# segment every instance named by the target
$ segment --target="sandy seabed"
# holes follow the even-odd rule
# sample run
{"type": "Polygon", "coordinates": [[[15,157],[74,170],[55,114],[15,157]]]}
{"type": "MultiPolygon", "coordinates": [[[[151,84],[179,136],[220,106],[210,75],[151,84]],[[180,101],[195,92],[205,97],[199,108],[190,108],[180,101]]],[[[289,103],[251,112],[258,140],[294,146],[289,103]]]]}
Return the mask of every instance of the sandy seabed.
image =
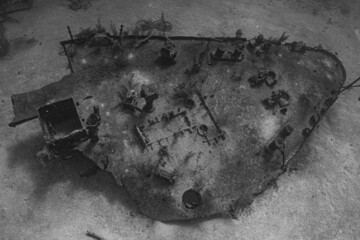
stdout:
{"type": "Polygon", "coordinates": [[[293,240],[298,239],[360,239],[360,115],[359,88],[342,95],[326,115],[319,127],[293,161],[292,169],[298,169],[280,177],[275,188],[270,189],[256,199],[250,207],[239,214],[239,220],[219,218],[183,222],[165,223],[154,221],[142,215],[123,189],[118,187],[108,173],[101,172],[90,178],[80,178],[78,173],[83,167],[82,162],[65,162],[43,167],[36,158],[36,153],[44,146],[38,121],[29,122],[14,129],[6,126],[12,119],[11,94],[34,90],[58,80],[68,73],[66,58],[58,54],[60,41],[68,38],[66,26],[70,25],[75,33],[80,29],[95,25],[99,17],[104,25],[112,22],[132,27],[138,19],[158,18],[163,11],[166,17],[173,25],[173,35],[234,36],[236,30],[241,28],[245,37],[251,38],[259,33],[269,36],[280,36],[285,30],[290,36],[289,41],[301,40],[311,46],[321,44],[324,48],[336,53],[346,68],[349,82],[359,76],[360,37],[360,2],[356,0],[337,1],[333,0],[312,1],[308,0],[268,1],[253,0],[235,1],[196,0],[172,1],[159,0],[151,1],[140,0],[128,1],[93,0],[87,10],[72,11],[68,7],[69,2],[64,0],[37,0],[32,10],[11,14],[19,23],[5,22],[6,34],[15,46],[10,51],[10,55],[0,60],[0,211],[0,239],[45,239],[89,239],[84,233],[91,230],[107,240],[118,239],[273,239],[293,240]],[[21,45],[19,38],[36,39],[36,43],[21,45]]]}

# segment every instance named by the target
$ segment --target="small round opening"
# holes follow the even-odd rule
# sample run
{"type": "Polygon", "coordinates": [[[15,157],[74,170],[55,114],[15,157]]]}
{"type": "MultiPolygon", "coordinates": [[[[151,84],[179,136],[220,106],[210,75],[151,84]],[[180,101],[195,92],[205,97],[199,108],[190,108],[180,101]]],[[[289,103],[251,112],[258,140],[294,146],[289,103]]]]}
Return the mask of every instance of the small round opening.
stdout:
{"type": "Polygon", "coordinates": [[[198,134],[202,136],[205,136],[207,134],[208,128],[205,124],[203,124],[199,126],[198,130],[198,134]]]}
{"type": "Polygon", "coordinates": [[[188,189],[190,190],[185,191],[182,197],[182,201],[184,205],[187,209],[194,209],[201,205],[201,201],[202,201],[200,193],[192,189],[188,189]]]}
{"type": "Polygon", "coordinates": [[[273,80],[276,76],[275,72],[271,71],[268,72],[268,77],[272,78],[273,80]]]}
{"type": "Polygon", "coordinates": [[[185,102],[185,107],[189,108],[190,109],[194,108],[195,104],[194,100],[190,99],[186,99],[185,102]]]}
{"type": "Polygon", "coordinates": [[[206,125],[202,124],[203,125],[199,125],[201,126],[199,127],[202,132],[206,133],[208,129],[208,127],[206,125]]]}

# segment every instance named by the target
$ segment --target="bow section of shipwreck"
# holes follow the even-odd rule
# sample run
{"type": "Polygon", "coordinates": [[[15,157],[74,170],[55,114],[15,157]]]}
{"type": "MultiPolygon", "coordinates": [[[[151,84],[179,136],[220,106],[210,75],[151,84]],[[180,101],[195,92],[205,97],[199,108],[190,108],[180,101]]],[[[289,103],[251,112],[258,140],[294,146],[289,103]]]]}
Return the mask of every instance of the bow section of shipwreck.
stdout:
{"type": "Polygon", "coordinates": [[[266,39],[261,35],[252,39],[239,38],[169,37],[164,36],[112,35],[102,32],[62,42],[72,73],[58,81],[31,92],[13,95],[12,99],[15,117],[9,126],[14,126],[35,118],[40,120],[47,148],[51,155],[66,158],[79,151],[96,163],[98,167],[112,173],[117,183],[126,189],[145,215],[162,221],[190,219],[224,213],[235,216],[238,210],[248,206],[256,195],[262,192],[284,172],[288,163],[301,147],[328,109],[336,100],[346,78],[344,67],[336,56],[325,50],[309,47],[300,42],[283,43],[281,39],[266,39]]]}

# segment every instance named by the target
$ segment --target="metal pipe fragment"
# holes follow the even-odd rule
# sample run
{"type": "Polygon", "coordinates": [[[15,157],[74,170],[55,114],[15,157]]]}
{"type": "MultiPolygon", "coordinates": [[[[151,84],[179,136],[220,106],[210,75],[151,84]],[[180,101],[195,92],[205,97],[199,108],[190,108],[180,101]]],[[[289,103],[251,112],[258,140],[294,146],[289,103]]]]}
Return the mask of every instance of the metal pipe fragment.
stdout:
{"type": "Polygon", "coordinates": [[[72,33],[69,26],[67,26],[67,29],[69,33],[71,40],[72,41],[74,41],[72,33]]]}
{"type": "Polygon", "coordinates": [[[105,239],[92,232],[88,231],[87,230],[86,236],[90,237],[97,240],[105,240],[105,239]]]}

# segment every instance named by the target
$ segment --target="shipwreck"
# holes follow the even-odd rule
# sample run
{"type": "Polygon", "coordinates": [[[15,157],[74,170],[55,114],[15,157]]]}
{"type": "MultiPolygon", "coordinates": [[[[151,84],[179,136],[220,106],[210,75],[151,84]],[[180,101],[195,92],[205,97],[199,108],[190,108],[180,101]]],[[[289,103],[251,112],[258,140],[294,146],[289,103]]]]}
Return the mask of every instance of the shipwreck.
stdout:
{"type": "Polygon", "coordinates": [[[262,192],[286,170],[288,164],[314,130],[324,115],[345,88],[346,73],[343,65],[336,55],[319,47],[310,47],[301,42],[287,43],[285,34],[279,38],[265,38],[263,34],[247,40],[239,34],[235,37],[210,37],[170,36],[171,25],[162,18],[153,22],[140,21],[134,31],[125,31],[122,25],[118,30],[113,26],[111,35],[100,24],[95,28],[86,29],[73,37],[69,27],[70,39],[61,42],[64,54],[68,59],[71,73],[63,78],[37,90],[13,95],[12,100],[15,117],[9,125],[13,127],[36,118],[40,121],[49,157],[54,159],[69,158],[79,152],[95,162],[98,168],[110,172],[118,184],[126,189],[145,215],[161,221],[182,220],[224,214],[235,217],[238,211],[248,206],[256,196],[262,192]]]}

